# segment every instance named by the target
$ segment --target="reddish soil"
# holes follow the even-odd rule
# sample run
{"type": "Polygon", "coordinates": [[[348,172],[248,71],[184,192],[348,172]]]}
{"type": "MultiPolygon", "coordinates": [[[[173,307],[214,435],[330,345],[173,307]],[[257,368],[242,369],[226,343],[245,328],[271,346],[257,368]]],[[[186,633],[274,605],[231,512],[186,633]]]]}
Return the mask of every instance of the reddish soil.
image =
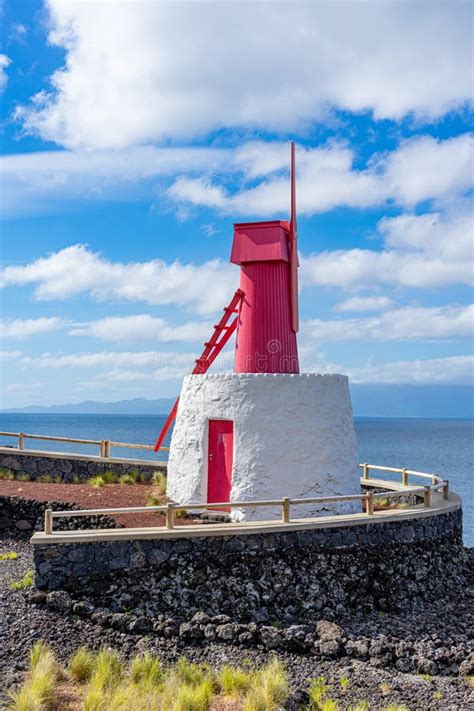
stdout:
{"type": "MultiPolygon", "coordinates": [[[[146,505],[146,497],[153,489],[153,484],[137,483],[132,485],[114,484],[109,484],[97,489],[89,484],[74,484],[27,482],[12,480],[1,480],[0,485],[0,495],[9,496],[18,496],[39,501],[60,501],[77,504],[84,509],[134,507],[146,505]]],[[[164,515],[149,512],[113,516],[117,521],[127,527],[156,527],[164,524],[164,515]]],[[[176,525],[184,525],[196,522],[191,519],[180,519],[176,519],[176,525]]]]}

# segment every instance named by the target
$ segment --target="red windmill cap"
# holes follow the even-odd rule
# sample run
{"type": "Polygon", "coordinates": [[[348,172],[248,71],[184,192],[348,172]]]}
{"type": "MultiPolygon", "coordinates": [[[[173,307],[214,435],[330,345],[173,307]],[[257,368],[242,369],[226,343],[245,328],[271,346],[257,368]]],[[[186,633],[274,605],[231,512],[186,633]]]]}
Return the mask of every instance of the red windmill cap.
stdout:
{"type": "Polygon", "coordinates": [[[263,222],[243,223],[234,224],[234,236],[230,260],[233,263],[238,265],[250,262],[279,260],[288,262],[290,258],[288,243],[289,224],[285,221],[267,221],[263,222]]]}

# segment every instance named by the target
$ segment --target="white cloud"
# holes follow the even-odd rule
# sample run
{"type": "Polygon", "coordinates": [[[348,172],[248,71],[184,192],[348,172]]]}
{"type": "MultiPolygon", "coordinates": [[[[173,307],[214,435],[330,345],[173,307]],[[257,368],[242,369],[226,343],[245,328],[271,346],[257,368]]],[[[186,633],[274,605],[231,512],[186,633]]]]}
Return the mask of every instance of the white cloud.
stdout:
{"type": "Polygon", "coordinates": [[[5,387],[5,392],[10,394],[13,393],[19,393],[21,394],[26,393],[26,394],[30,393],[35,392],[41,389],[41,383],[37,382],[29,383],[21,382],[16,383],[11,383],[5,387]]]}
{"type": "MultiPolygon", "coordinates": [[[[161,208],[174,208],[186,217],[191,207],[207,207],[226,214],[261,216],[285,216],[289,208],[289,186],[288,182],[289,148],[287,143],[257,141],[244,143],[236,148],[170,148],[138,147],[117,151],[76,152],[62,151],[9,155],[1,159],[3,178],[2,201],[5,214],[10,215],[41,212],[71,200],[159,201],[161,208]],[[234,188],[228,190],[229,180],[234,188]]],[[[471,167],[474,137],[467,133],[443,141],[427,136],[419,136],[401,143],[393,152],[374,153],[364,168],[357,167],[357,153],[345,142],[330,141],[315,147],[297,146],[298,212],[307,216],[342,206],[363,208],[392,202],[409,207],[428,199],[443,206],[471,188],[473,180],[471,167]]]]}
{"type": "Polygon", "coordinates": [[[359,341],[376,340],[380,341],[405,340],[418,340],[433,341],[443,339],[452,339],[474,336],[474,305],[467,306],[449,306],[425,308],[419,307],[406,307],[388,311],[376,317],[337,320],[327,321],[316,319],[307,321],[302,324],[302,339],[310,338],[319,343],[335,341],[359,341]]]}
{"type": "Polygon", "coordinates": [[[22,352],[18,350],[0,350],[0,360],[14,360],[18,359],[22,356],[22,352]]]}
{"type": "Polygon", "coordinates": [[[347,368],[343,370],[353,383],[389,383],[412,384],[472,384],[474,373],[474,357],[470,355],[430,359],[402,360],[378,365],[372,362],[363,367],[347,368]]]}
{"type": "Polygon", "coordinates": [[[473,218],[469,204],[461,204],[444,214],[439,212],[416,215],[403,215],[393,218],[385,218],[379,222],[378,228],[386,247],[381,251],[365,249],[334,250],[303,257],[301,275],[303,284],[324,286],[371,289],[380,285],[395,285],[414,288],[441,287],[453,284],[474,284],[474,276],[472,268],[473,246],[473,218]]]}
{"type": "MultiPolygon", "coordinates": [[[[76,373],[84,370],[96,371],[92,378],[79,382],[81,389],[91,387],[92,382],[101,386],[112,383],[116,384],[134,382],[157,381],[161,382],[179,379],[191,372],[197,356],[197,352],[183,352],[151,351],[134,352],[116,351],[65,354],[57,353],[44,353],[38,356],[26,356],[21,359],[20,364],[29,370],[33,368],[55,371],[59,369],[67,369],[72,370],[76,373]]],[[[213,372],[220,372],[232,369],[234,356],[233,347],[222,352],[217,360],[211,367],[213,372]]]]}
{"type": "Polygon", "coordinates": [[[473,185],[472,163],[474,155],[474,135],[466,133],[443,141],[427,136],[420,136],[404,142],[398,149],[386,155],[386,159],[378,161],[379,167],[385,175],[389,190],[397,203],[407,206],[412,206],[427,199],[440,199],[444,201],[464,192],[473,185]]]}
{"type": "Polygon", "coordinates": [[[368,297],[351,297],[337,304],[334,308],[335,311],[340,312],[353,312],[376,311],[383,311],[393,306],[394,302],[391,298],[384,296],[370,296],[368,297]]]}
{"type": "Polygon", "coordinates": [[[22,44],[24,44],[27,35],[29,30],[27,25],[19,22],[12,25],[9,30],[9,38],[10,42],[16,42],[22,44]]]}
{"type": "Polygon", "coordinates": [[[185,353],[149,351],[135,352],[124,352],[104,351],[102,352],[62,354],[45,353],[39,356],[27,356],[22,359],[22,364],[29,367],[50,368],[105,368],[119,369],[132,367],[142,369],[160,369],[174,363],[182,365],[187,365],[193,362],[196,354],[185,353]]]}
{"type": "Polygon", "coordinates": [[[11,64],[10,58],[4,54],[0,54],[0,93],[4,91],[7,85],[8,81],[8,76],[6,71],[7,67],[11,64]]]}
{"type": "MultiPolygon", "coordinates": [[[[391,201],[409,207],[426,200],[441,202],[450,201],[469,190],[473,183],[472,165],[474,137],[467,133],[442,141],[425,135],[404,142],[394,151],[373,155],[366,168],[358,169],[354,167],[356,156],[353,150],[344,143],[332,141],[316,148],[298,147],[297,160],[298,192],[298,213],[308,215],[329,210],[339,206],[367,207],[391,201]]],[[[266,176],[263,181],[252,187],[231,193],[207,176],[195,177],[179,176],[167,191],[168,197],[179,205],[205,206],[226,213],[263,216],[287,212],[289,199],[288,177],[280,172],[288,167],[288,145],[279,143],[255,143],[244,145],[235,155],[228,171],[245,170],[245,178],[266,176]]]]}
{"type": "Polygon", "coordinates": [[[26,129],[68,147],[123,147],[152,140],[196,136],[221,128],[254,128],[286,132],[305,128],[308,123],[325,117],[331,106],[354,112],[372,110],[376,119],[399,119],[412,113],[420,119],[438,117],[463,105],[471,97],[471,20],[469,3],[342,3],[318,2],[262,3],[83,2],[49,1],[51,43],[66,49],[65,64],[51,76],[53,91],[41,93],[19,112],[26,129]]]}
{"type": "Polygon", "coordinates": [[[35,295],[38,300],[50,300],[65,299],[79,293],[89,293],[97,300],[116,299],[131,301],[144,301],[151,304],[175,304],[190,308],[200,313],[210,313],[226,304],[237,285],[237,272],[228,264],[217,259],[209,261],[201,265],[185,264],[178,262],[168,264],[159,259],[146,262],[114,263],[91,251],[84,245],[74,245],[42,258],[38,259],[26,265],[6,267],[0,277],[0,286],[37,284],[35,295]]]}
{"type": "Polygon", "coordinates": [[[192,174],[218,170],[232,160],[232,152],[226,149],[189,147],[183,148],[156,148],[148,145],[117,151],[48,151],[6,155],[1,157],[2,182],[2,207],[6,214],[20,214],[42,212],[59,201],[76,200],[108,200],[135,201],[139,199],[153,200],[156,180],[182,173],[192,174]]]}
{"type": "Polygon", "coordinates": [[[205,322],[190,322],[175,326],[169,323],[164,319],[144,314],[124,317],[110,317],[75,327],[70,331],[70,335],[81,336],[91,336],[110,341],[148,341],[173,342],[203,340],[209,333],[211,326],[205,322]]]}
{"type": "Polygon", "coordinates": [[[299,346],[300,364],[304,372],[333,373],[339,373],[347,375],[352,383],[363,384],[382,383],[405,384],[462,384],[471,385],[474,377],[474,356],[468,355],[434,358],[391,361],[378,364],[371,355],[364,365],[350,365],[332,362],[328,361],[324,353],[315,351],[314,344],[299,346]]]}
{"type": "Polygon", "coordinates": [[[66,324],[66,320],[56,317],[34,319],[8,319],[0,320],[0,336],[4,338],[14,338],[21,339],[33,335],[55,331],[63,328],[66,324]]]}

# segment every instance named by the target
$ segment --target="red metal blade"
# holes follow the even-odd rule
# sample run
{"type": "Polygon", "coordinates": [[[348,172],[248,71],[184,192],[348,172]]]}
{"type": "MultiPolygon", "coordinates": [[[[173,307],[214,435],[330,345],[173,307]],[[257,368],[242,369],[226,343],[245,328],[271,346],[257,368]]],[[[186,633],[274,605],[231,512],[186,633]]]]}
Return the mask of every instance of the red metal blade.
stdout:
{"type": "Polygon", "coordinates": [[[176,416],[177,411],[179,402],[179,396],[170,412],[166,421],[162,428],[155,445],[154,450],[156,453],[161,447],[170,427],[176,416]]]}
{"type": "MultiPolygon", "coordinates": [[[[204,344],[204,349],[201,355],[196,361],[192,374],[205,374],[223,348],[229,340],[237,327],[238,321],[238,314],[229,325],[228,322],[232,315],[239,313],[239,306],[244,295],[243,290],[237,289],[229,305],[224,310],[224,314],[218,324],[214,326],[214,331],[209,341],[204,344]]],[[[176,416],[179,401],[178,397],[160,433],[153,451],[158,451],[162,445],[172,423],[176,416]]]]}
{"type": "Polygon", "coordinates": [[[296,209],[296,186],[295,163],[295,143],[291,141],[291,205],[290,228],[289,242],[290,248],[290,289],[291,311],[291,325],[293,332],[297,333],[299,329],[298,287],[298,268],[299,264],[297,248],[297,232],[296,209]]]}

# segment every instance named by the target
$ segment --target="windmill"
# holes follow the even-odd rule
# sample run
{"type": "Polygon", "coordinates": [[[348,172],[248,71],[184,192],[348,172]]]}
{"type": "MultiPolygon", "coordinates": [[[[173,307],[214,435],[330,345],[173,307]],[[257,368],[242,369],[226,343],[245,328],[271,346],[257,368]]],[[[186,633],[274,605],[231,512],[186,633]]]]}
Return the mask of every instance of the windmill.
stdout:
{"type": "MultiPolygon", "coordinates": [[[[296,203],[295,146],[292,141],[290,166],[291,210],[289,221],[270,221],[235,224],[231,261],[241,266],[240,285],[219,322],[215,325],[212,336],[204,345],[204,350],[196,362],[192,374],[205,374],[236,330],[235,372],[299,373],[296,336],[299,327],[298,310],[298,269],[296,203]]],[[[175,403],[160,433],[155,445],[155,452],[160,449],[178,411],[179,397],[175,403]]]]}
{"type": "MultiPolygon", "coordinates": [[[[309,503],[300,509],[300,515],[313,515],[321,509],[308,498],[312,492],[329,497],[342,493],[357,494],[359,490],[357,451],[347,377],[340,375],[300,373],[297,348],[298,316],[298,264],[296,204],[295,145],[291,143],[291,208],[289,221],[275,220],[235,224],[230,261],[240,267],[239,286],[191,373],[184,378],[180,397],[169,416],[156,444],[159,449],[172,422],[176,418],[167,466],[167,497],[181,505],[208,502],[227,512],[232,519],[269,517],[268,509],[229,510],[228,501],[276,500],[285,497],[306,499],[309,503]],[[208,369],[235,332],[234,372],[209,373],[208,369]]],[[[276,507],[269,516],[279,518],[282,507],[276,507]]],[[[345,513],[355,511],[353,502],[347,502],[345,513]]]]}

